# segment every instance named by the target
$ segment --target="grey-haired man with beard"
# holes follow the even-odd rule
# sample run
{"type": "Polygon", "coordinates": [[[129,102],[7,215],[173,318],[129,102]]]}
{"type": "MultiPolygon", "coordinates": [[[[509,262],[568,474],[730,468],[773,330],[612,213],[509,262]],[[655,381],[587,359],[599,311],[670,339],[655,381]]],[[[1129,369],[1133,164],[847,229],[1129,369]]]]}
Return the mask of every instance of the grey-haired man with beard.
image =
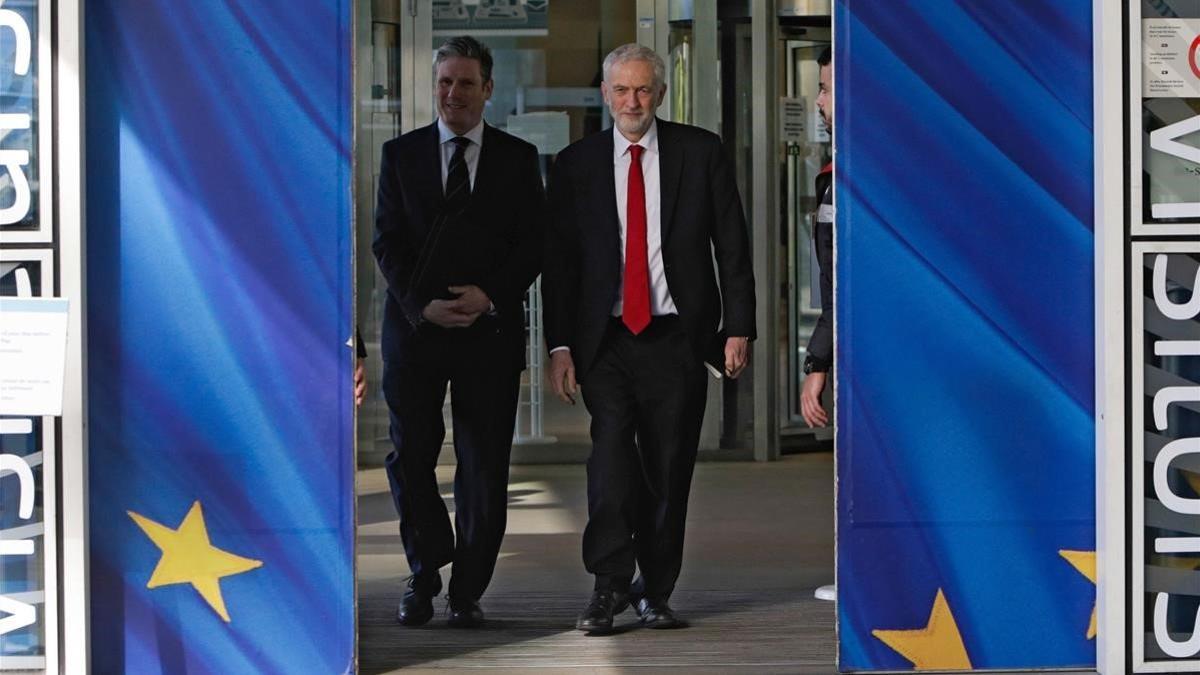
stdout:
{"type": "Polygon", "coordinates": [[[578,629],[595,634],[612,631],[613,617],[632,603],[643,626],[668,629],[684,625],[668,603],[681,569],[687,504],[706,400],[705,360],[716,363],[730,379],[739,376],[748,362],[748,342],[755,338],[755,303],[747,227],[731,167],[718,136],[701,129],[656,119],[654,112],[666,94],[664,62],[651,49],[631,43],[615,49],[604,61],[602,93],[615,121],[614,128],[577,141],[558,155],[549,184],[551,225],[548,229],[543,282],[545,328],[551,356],[550,381],[557,396],[572,405],[579,390],[591,415],[592,452],[587,465],[589,516],[583,539],[583,562],[595,579],[592,597],[577,622],[578,629]]]}

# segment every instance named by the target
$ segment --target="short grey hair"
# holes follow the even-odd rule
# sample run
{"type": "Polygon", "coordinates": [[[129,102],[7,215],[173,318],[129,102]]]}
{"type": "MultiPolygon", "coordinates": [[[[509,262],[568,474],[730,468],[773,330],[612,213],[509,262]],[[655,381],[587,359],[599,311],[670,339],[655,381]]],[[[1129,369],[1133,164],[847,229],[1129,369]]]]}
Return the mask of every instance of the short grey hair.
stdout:
{"type": "Polygon", "coordinates": [[[470,58],[479,61],[483,83],[491,80],[493,64],[493,59],[491,51],[487,45],[470,36],[464,36],[451,37],[437,49],[433,65],[435,74],[440,63],[449,58],[456,57],[470,58]]]}
{"type": "Polygon", "coordinates": [[[663,60],[658,53],[646,46],[636,43],[629,43],[617,47],[606,56],[603,62],[603,77],[605,82],[610,82],[612,68],[620,64],[631,61],[643,61],[651,63],[653,67],[655,84],[661,89],[666,86],[666,68],[663,60]]]}

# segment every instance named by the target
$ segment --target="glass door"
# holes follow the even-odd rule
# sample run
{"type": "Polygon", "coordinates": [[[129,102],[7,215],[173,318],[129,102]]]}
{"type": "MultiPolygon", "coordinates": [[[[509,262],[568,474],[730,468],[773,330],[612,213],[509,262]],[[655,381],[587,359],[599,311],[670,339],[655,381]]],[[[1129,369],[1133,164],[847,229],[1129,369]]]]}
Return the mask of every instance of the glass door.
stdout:
{"type": "Polygon", "coordinates": [[[356,299],[360,332],[370,354],[367,360],[368,398],[360,408],[357,432],[359,464],[380,465],[390,450],[388,410],[382,394],[382,361],[380,357],[380,333],[387,290],[386,282],[375,263],[371,248],[374,229],[374,211],[383,143],[399,135],[401,130],[404,52],[407,32],[411,32],[410,17],[399,0],[378,0],[359,4],[359,30],[356,40],[357,65],[356,190],[355,198],[356,244],[356,299]]]}
{"type": "MultiPolygon", "coordinates": [[[[600,91],[602,58],[616,46],[636,40],[636,0],[375,0],[359,4],[358,67],[358,118],[356,186],[357,292],[360,326],[371,355],[368,359],[369,399],[359,412],[359,464],[379,465],[390,450],[387,408],[380,391],[379,330],[387,288],[370,252],[381,145],[392,137],[434,122],[432,63],[435,50],[449,36],[470,35],[489,45],[493,56],[494,93],[483,114],[488,124],[529,141],[539,148],[544,178],[560,149],[573,142],[612,125],[600,91]]],[[[536,281],[525,301],[529,368],[524,372],[514,451],[514,461],[538,460],[542,454],[558,461],[583,461],[587,454],[589,418],[582,406],[561,406],[545,400],[547,360],[542,332],[539,285],[536,281]],[[556,448],[540,447],[555,442],[556,448]]]]}
{"type": "MultiPolygon", "coordinates": [[[[781,26],[780,52],[781,56],[782,96],[780,106],[781,143],[784,147],[782,192],[780,196],[786,246],[781,268],[785,274],[786,290],[781,309],[786,322],[786,340],[780,342],[786,351],[780,361],[786,371],[780,382],[787,390],[780,395],[780,419],[784,434],[800,442],[805,441],[795,436],[813,434],[818,439],[832,438],[831,428],[809,432],[800,415],[800,392],[804,377],[802,366],[806,356],[807,345],[821,311],[819,275],[813,238],[814,217],[819,198],[815,190],[815,178],[831,160],[831,138],[821,119],[815,104],[818,88],[818,69],[816,58],[829,44],[829,28],[815,27],[795,28],[781,26]]],[[[832,387],[827,387],[823,403],[832,414],[832,387]]]]}

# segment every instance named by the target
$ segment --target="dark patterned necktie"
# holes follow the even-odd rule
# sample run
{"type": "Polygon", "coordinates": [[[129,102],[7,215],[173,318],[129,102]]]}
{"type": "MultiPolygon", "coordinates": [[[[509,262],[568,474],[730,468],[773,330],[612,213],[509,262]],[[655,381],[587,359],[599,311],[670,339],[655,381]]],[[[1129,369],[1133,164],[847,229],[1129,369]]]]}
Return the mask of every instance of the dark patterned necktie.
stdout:
{"type": "Polygon", "coordinates": [[[472,142],[465,137],[460,136],[452,139],[456,147],[453,155],[449,163],[445,192],[446,207],[448,213],[459,213],[464,209],[469,199],[471,191],[469,173],[465,155],[466,148],[472,142]]]}

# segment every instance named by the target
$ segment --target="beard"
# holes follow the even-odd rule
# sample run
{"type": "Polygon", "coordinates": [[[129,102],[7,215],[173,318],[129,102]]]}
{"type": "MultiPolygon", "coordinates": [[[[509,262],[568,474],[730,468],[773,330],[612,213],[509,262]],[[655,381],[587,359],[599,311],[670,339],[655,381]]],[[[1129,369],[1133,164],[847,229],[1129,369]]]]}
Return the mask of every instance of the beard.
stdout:
{"type": "Polygon", "coordinates": [[[645,115],[635,120],[624,115],[620,115],[616,116],[616,124],[623,133],[640,136],[648,130],[654,116],[648,112],[645,115]]]}

